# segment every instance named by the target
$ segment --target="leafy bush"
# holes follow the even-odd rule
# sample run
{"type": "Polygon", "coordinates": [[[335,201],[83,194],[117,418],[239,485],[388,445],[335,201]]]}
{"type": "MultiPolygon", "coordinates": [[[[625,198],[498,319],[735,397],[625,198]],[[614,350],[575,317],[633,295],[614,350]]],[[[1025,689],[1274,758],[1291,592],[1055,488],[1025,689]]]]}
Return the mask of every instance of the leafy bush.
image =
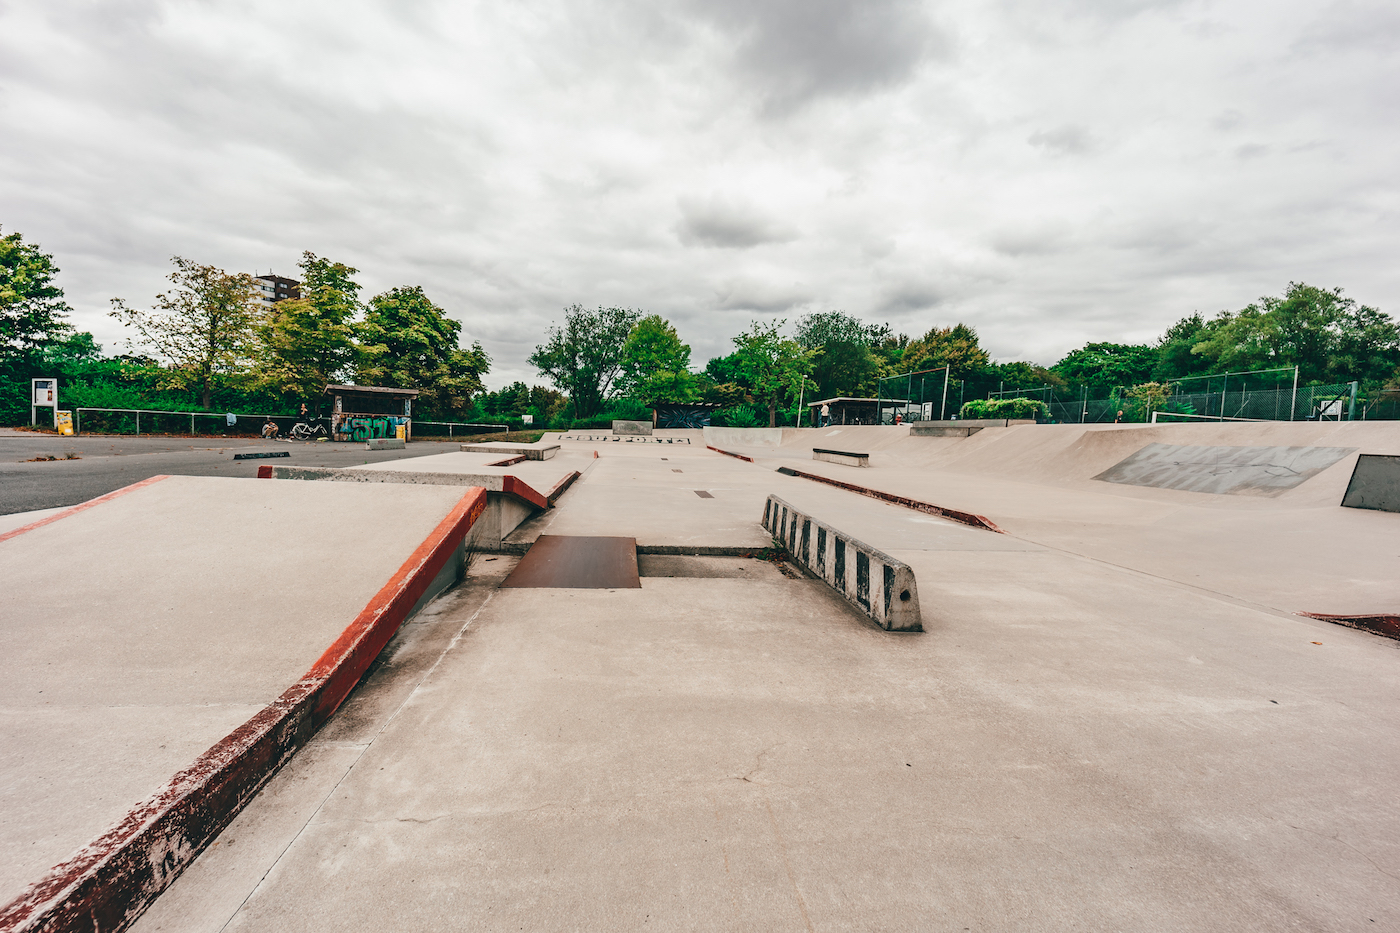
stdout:
{"type": "Polygon", "coordinates": [[[959,417],[964,420],[991,419],[1005,419],[1018,420],[1033,419],[1042,420],[1050,418],[1048,406],[1042,401],[1026,398],[1011,398],[995,400],[973,400],[965,403],[959,413],[959,417]]]}
{"type": "Polygon", "coordinates": [[[711,416],[711,424],[715,426],[735,427],[742,428],[766,426],[766,418],[761,419],[753,407],[749,406],[735,406],[737,407],[716,410],[711,416]]]}

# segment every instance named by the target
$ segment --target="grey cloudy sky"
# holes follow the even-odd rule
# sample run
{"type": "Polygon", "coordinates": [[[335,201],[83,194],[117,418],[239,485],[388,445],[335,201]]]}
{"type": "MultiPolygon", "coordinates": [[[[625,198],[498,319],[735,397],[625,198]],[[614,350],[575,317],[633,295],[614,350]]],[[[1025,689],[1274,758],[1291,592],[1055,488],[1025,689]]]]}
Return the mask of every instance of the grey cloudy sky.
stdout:
{"type": "Polygon", "coordinates": [[[839,308],[912,334],[961,320],[976,327],[995,357],[1050,363],[1085,340],[1149,340],[1185,313],[1236,308],[1293,280],[1344,288],[1358,300],[1400,313],[1400,5],[1388,2],[1191,2],[1187,0],[861,0],[660,0],[569,2],[0,0],[0,224],[55,253],[77,323],[114,349],[123,332],[106,315],[108,297],[149,303],[176,254],[224,268],[292,273],[303,249],[357,266],[367,293],[419,283],[497,360],[488,384],[536,378],[524,359],[565,304],[636,306],[671,318],[702,364],[752,319],[839,308]]]}

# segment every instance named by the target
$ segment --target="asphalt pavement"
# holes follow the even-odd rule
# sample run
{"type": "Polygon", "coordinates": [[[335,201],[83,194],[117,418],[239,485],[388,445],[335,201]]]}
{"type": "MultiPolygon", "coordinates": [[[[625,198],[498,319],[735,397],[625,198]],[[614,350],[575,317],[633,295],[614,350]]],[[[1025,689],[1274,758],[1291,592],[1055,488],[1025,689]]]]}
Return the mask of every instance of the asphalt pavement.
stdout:
{"type": "Polygon", "coordinates": [[[269,441],[258,438],[189,437],[147,437],[96,435],[68,437],[0,429],[0,515],[75,505],[156,475],[256,477],[258,466],[269,463],[314,467],[346,467],[425,456],[459,448],[457,442],[415,441],[403,450],[368,451],[363,443],[269,441]],[[271,460],[233,460],[234,454],[256,451],[290,452],[290,457],[271,460]]]}

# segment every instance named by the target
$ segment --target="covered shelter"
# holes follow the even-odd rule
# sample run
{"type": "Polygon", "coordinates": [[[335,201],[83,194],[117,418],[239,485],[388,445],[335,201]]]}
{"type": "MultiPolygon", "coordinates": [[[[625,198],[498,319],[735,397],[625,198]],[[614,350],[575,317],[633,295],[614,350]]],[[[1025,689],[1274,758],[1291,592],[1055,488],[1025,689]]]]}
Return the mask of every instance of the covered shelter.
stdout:
{"type": "Polygon", "coordinates": [[[908,400],[891,399],[836,397],[808,403],[811,416],[811,424],[815,425],[819,424],[820,410],[823,405],[830,406],[831,424],[848,424],[857,425],[882,423],[879,416],[886,408],[908,406],[908,400]]]}
{"type": "Polygon", "coordinates": [[[399,436],[399,428],[403,427],[403,440],[411,440],[412,401],[420,395],[417,389],[327,384],[325,394],[332,397],[331,434],[336,441],[364,441],[374,438],[390,438],[399,436]]]}

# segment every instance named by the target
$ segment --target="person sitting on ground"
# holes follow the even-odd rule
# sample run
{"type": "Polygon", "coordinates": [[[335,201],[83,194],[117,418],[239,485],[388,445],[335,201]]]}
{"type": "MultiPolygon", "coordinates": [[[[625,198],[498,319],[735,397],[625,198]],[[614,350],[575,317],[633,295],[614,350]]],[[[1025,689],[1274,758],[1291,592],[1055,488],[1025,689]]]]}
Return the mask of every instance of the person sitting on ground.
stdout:
{"type": "Polygon", "coordinates": [[[279,426],[268,417],[261,431],[263,438],[276,438],[279,432],[279,426]]]}

